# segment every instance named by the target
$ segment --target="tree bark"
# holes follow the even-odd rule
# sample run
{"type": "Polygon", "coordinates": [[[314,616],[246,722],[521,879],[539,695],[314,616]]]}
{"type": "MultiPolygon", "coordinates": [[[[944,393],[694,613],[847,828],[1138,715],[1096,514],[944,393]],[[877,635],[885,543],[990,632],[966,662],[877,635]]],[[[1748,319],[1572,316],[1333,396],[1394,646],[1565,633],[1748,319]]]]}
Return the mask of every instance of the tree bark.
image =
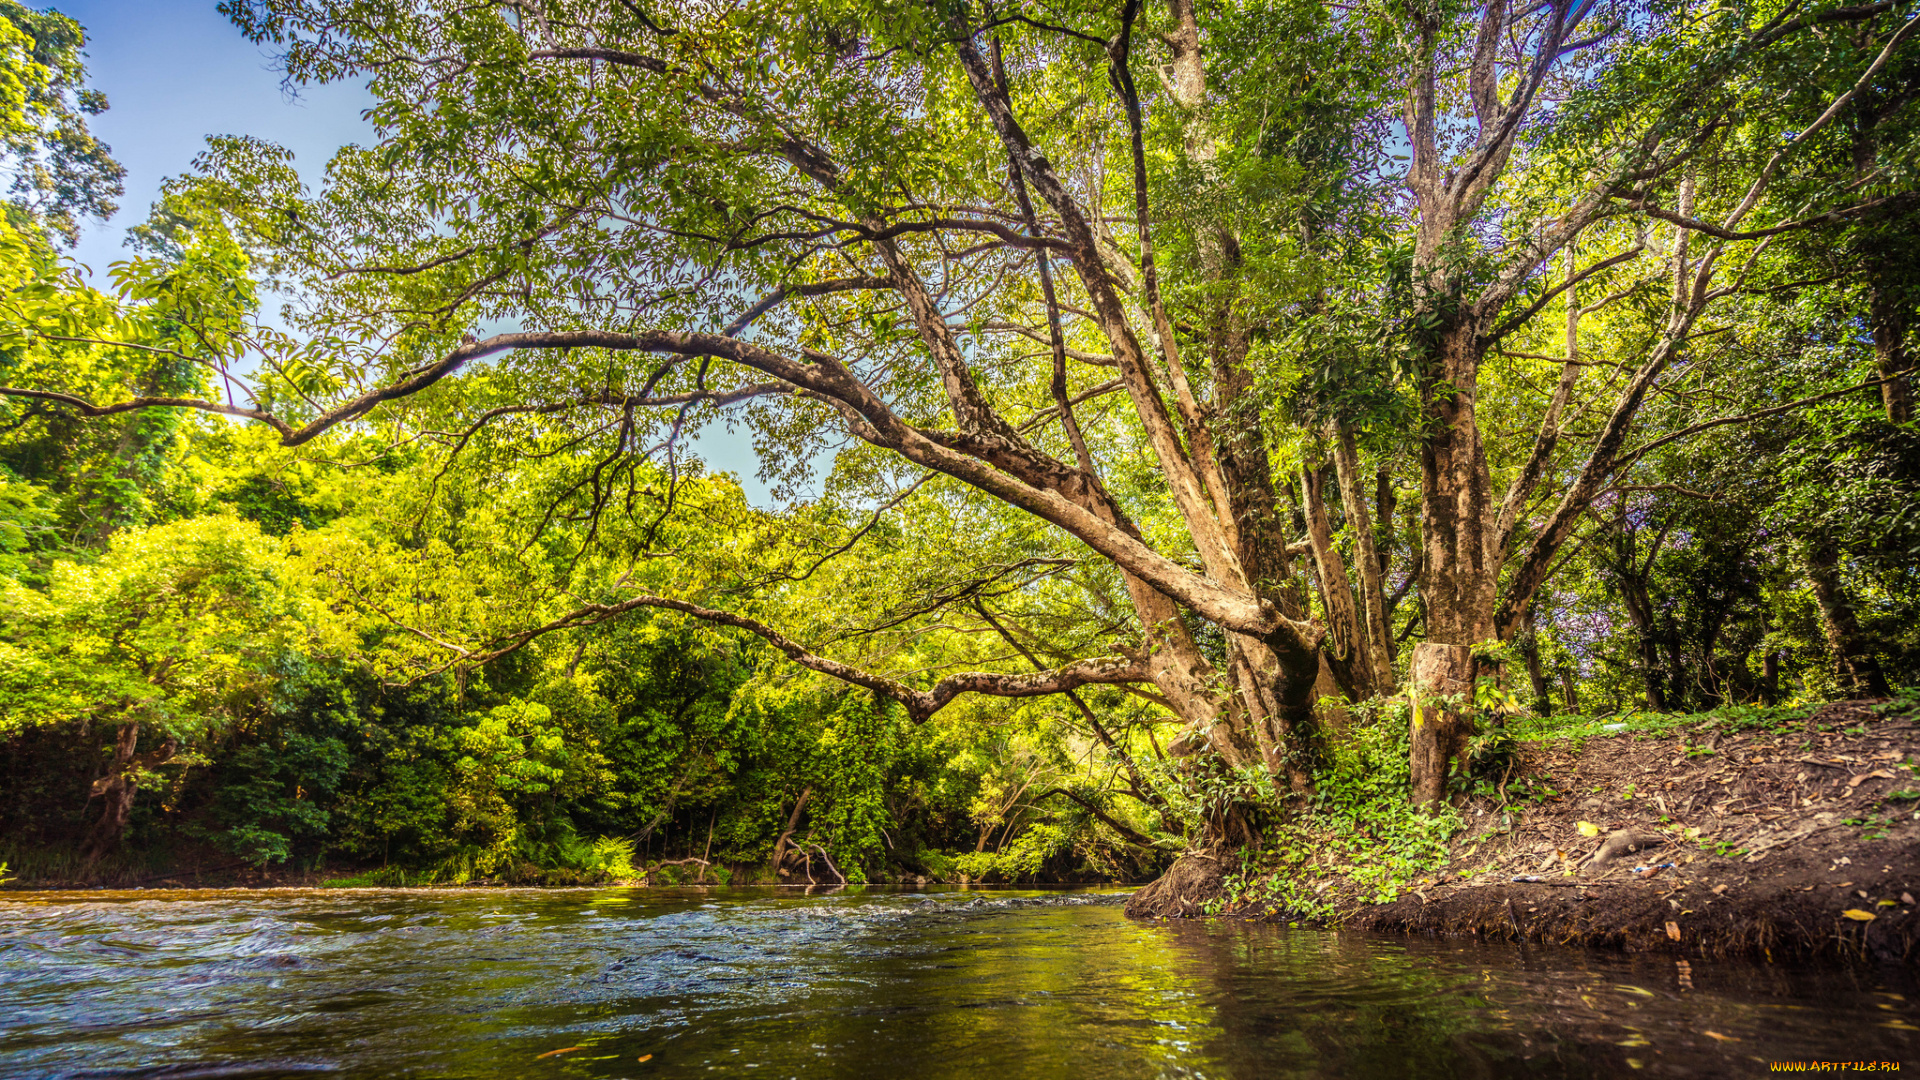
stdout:
{"type": "Polygon", "coordinates": [[[1817,538],[1806,544],[1805,556],[1809,577],[1818,604],[1832,657],[1834,674],[1842,690],[1855,696],[1883,697],[1889,694],[1888,682],[1861,628],[1841,578],[1837,545],[1827,538],[1817,538]]]}
{"type": "Polygon", "coordinates": [[[1529,608],[1526,614],[1521,632],[1518,637],[1526,665],[1536,712],[1543,717],[1551,716],[1553,711],[1549,682],[1543,665],[1533,610],[1529,608]]]}
{"type": "Polygon", "coordinates": [[[1913,394],[1909,376],[1902,374],[1911,366],[1905,340],[1909,321],[1907,307],[1891,272],[1877,263],[1869,271],[1869,320],[1875,349],[1876,365],[1880,377],[1886,380],[1880,387],[1883,408],[1888,420],[1895,424],[1904,424],[1913,420],[1913,394]]]}
{"type": "Polygon", "coordinates": [[[1422,553],[1421,594],[1426,607],[1428,640],[1454,645],[1469,645],[1496,637],[1494,613],[1499,564],[1489,531],[1494,526],[1489,469],[1474,409],[1480,349],[1476,327],[1469,323],[1453,326],[1441,335],[1422,388],[1428,426],[1422,445],[1422,553]]]}
{"type": "MultiPolygon", "coordinates": [[[[1903,424],[1913,420],[1913,395],[1910,376],[1902,374],[1911,365],[1905,339],[1910,321],[1910,285],[1905,279],[1901,247],[1909,247],[1911,223],[1876,218],[1863,227],[1864,239],[1857,246],[1865,268],[1868,305],[1868,322],[1874,346],[1877,373],[1885,380],[1879,387],[1883,409],[1890,423],[1903,424]]],[[[1854,107],[1853,160],[1856,177],[1863,180],[1873,174],[1878,162],[1878,125],[1885,104],[1871,91],[1857,97],[1854,107]]]]}
{"type": "Polygon", "coordinates": [[[772,852],[770,863],[776,874],[781,873],[782,860],[786,852],[786,846],[789,839],[797,829],[804,809],[811,795],[811,786],[806,786],[800,794],[783,831],[777,839],[772,852]]]}
{"type": "Polygon", "coordinates": [[[1393,644],[1388,627],[1383,579],[1386,561],[1376,547],[1374,523],[1370,517],[1353,431],[1342,425],[1334,432],[1333,455],[1347,522],[1355,537],[1354,560],[1358,575],[1359,613],[1370,694],[1388,695],[1394,690],[1393,644]]]}
{"type": "Polygon", "coordinates": [[[1467,711],[1472,704],[1475,663],[1470,646],[1425,641],[1414,648],[1408,680],[1416,700],[1412,725],[1412,797],[1417,804],[1435,806],[1445,798],[1447,780],[1455,770],[1464,766],[1465,748],[1473,730],[1467,711]],[[1441,698],[1454,698],[1463,704],[1446,704],[1441,698]]]}
{"type": "Polygon", "coordinates": [[[1314,559],[1327,626],[1328,653],[1336,672],[1358,699],[1374,694],[1371,664],[1344,559],[1335,547],[1323,493],[1326,468],[1302,468],[1302,486],[1307,512],[1309,546],[1314,559]]]}
{"type": "Polygon", "coordinates": [[[130,819],[142,770],[154,767],[170,759],[177,748],[177,742],[170,737],[158,748],[143,754],[136,754],[141,724],[137,720],[122,725],[116,735],[114,754],[105,775],[93,782],[89,797],[103,797],[103,810],[83,844],[81,853],[85,863],[91,865],[118,847],[130,819]]]}

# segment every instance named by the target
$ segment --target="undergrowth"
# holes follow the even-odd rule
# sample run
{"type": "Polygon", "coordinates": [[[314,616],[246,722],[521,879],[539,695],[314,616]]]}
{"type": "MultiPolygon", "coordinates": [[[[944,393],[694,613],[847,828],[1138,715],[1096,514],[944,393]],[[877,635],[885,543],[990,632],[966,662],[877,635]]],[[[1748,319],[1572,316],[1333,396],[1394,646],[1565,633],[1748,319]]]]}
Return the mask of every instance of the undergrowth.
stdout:
{"type": "MultiPolygon", "coordinates": [[[[1542,741],[1552,739],[1566,739],[1578,745],[1590,738],[1625,734],[1659,737],[1695,729],[1732,733],[1757,730],[1780,730],[1804,725],[1820,707],[1819,703],[1799,702],[1773,706],[1732,703],[1699,713],[1661,713],[1633,710],[1605,716],[1514,716],[1509,722],[1509,730],[1518,739],[1542,741]]],[[[1899,690],[1892,698],[1869,707],[1880,716],[1900,715],[1920,711],[1920,687],[1909,687],[1899,690]]]]}
{"type": "Polygon", "coordinates": [[[465,851],[424,868],[385,867],[352,876],[323,881],[322,887],[333,888],[456,885],[479,881],[500,880],[515,884],[577,885],[634,880],[643,875],[633,864],[635,845],[630,839],[602,837],[590,841],[568,830],[551,830],[546,837],[522,837],[508,860],[465,851]]]}
{"type": "MultiPolygon", "coordinates": [[[[1448,840],[1465,826],[1461,812],[1447,805],[1429,812],[1409,802],[1409,708],[1404,702],[1378,701],[1349,706],[1353,725],[1329,742],[1323,767],[1315,772],[1316,794],[1307,813],[1275,814],[1260,849],[1243,851],[1241,866],[1226,877],[1224,897],[1209,905],[1210,915],[1242,911],[1273,912],[1308,921],[1333,918],[1338,898],[1379,904],[1394,901],[1420,880],[1442,873],[1450,862],[1448,840]]],[[[1638,737],[1696,736],[1703,745],[1716,735],[1806,727],[1820,706],[1806,703],[1769,706],[1734,704],[1699,713],[1629,712],[1610,716],[1534,717],[1487,705],[1476,697],[1478,732],[1470,742],[1467,769],[1451,779],[1451,790],[1510,803],[1544,800],[1561,794],[1544,778],[1517,775],[1519,744],[1563,739],[1576,753],[1588,738],[1627,735],[1638,737]]],[[[1909,688],[1870,708],[1882,717],[1920,712],[1920,689],[1909,688]]],[[[1869,836],[1883,835],[1889,818],[1849,819],[1869,836]]],[[[1918,790],[1894,792],[1889,799],[1920,799],[1918,790]]],[[[1689,756],[1712,754],[1706,745],[1688,747],[1689,756]]]]}
{"type": "Polygon", "coordinates": [[[1343,878],[1358,890],[1358,898],[1373,903],[1390,903],[1420,878],[1442,869],[1448,861],[1447,841],[1465,825],[1460,813],[1449,805],[1430,810],[1410,803],[1409,710],[1403,702],[1350,706],[1353,724],[1328,744],[1321,768],[1315,772],[1315,795],[1306,813],[1296,813],[1267,827],[1261,849],[1245,851],[1241,868],[1227,876],[1225,898],[1213,905],[1215,914],[1246,909],[1275,910],[1297,919],[1321,920],[1334,915],[1333,878],[1343,878]]]}

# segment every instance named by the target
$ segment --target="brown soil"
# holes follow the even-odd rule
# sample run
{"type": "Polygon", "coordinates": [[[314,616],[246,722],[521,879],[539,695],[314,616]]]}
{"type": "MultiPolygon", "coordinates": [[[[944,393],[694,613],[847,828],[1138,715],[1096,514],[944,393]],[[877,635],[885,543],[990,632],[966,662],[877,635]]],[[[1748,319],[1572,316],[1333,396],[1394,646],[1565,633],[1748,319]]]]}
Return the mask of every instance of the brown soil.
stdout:
{"type": "Polygon", "coordinates": [[[1454,841],[1452,864],[1391,904],[1366,905],[1338,878],[1329,883],[1342,927],[1375,931],[1453,935],[1717,955],[1745,954],[1769,958],[1869,958],[1919,963],[1920,801],[1886,797],[1920,788],[1914,762],[1920,731],[1913,716],[1882,717],[1869,701],[1824,706],[1803,724],[1730,734],[1707,725],[1658,736],[1625,734],[1589,740],[1577,749],[1561,739],[1526,745],[1521,768],[1564,794],[1543,803],[1520,805],[1485,799],[1464,807],[1472,826],[1454,841]],[[1619,858],[1593,859],[1611,840],[1619,858]],[[1583,835],[1581,822],[1600,828],[1598,836],[1583,835]]]}
{"type": "Polygon", "coordinates": [[[1222,856],[1207,851],[1185,854],[1175,861],[1165,874],[1133,894],[1125,908],[1126,916],[1140,918],[1182,918],[1202,915],[1207,902],[1221,896],[1225,888],[1224,875],[1228,865],[1222,856]]]}

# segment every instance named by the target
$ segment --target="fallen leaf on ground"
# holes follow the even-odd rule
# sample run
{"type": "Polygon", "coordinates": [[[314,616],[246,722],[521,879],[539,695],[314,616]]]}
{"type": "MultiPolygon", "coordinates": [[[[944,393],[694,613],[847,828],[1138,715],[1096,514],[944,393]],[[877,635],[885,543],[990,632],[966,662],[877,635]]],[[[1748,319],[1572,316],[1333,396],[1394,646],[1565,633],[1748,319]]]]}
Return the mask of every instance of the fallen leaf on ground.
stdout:
{"type": "Polygon", "coordinates": [[[1719,1041],[1726,1042],[1741,1041],[1739,1038],[1726,1035],[1703,1029],[1702,1034],[1719,1041]]]}
{"type": "Polygon", "coordinates": [[[537,1055],[536,1060],[555,1056],[585,1049],[583,1045],[570,1047],[553,1050],[537,1055]]]}
{"type": "Polygon", "coordinates": [[[1868,779],[1880,778],[1885,779],[1895,779],[1894,773],[1881,769],[1853,776],[1848,782],[1848,788],[1856,788],[1868,779]]]}
{"type": "Polygon", "coordinates": [[[1670,939],[1677,942],[1681,940],[1681,932],[1677,922],[1671,921],[1667,921],[1665,925],[1666,932],[1670,939]]]}
{"type": "Polygon", "coordinates": [[[1712,892],[1717,895],[1724,894],[1728,887],[1724,884],[1713,886],[1712,892]]]}
{"type": "Polygon", "coordinates": [[[1903,892],[1900,898],[1902,903],[1911,906],[1916,902],[1912,894],[1907,892],[1903,892]]]}
{"type": "Polygon", "coordinates": [[[1841,913],[1843,917],[1853,920],[1863,922],[1867,922],[1876,920],[1878,916],[1870,912],[1856,908],[1845,910],[1841,913]]]}
{"type": "Polygon", "coordinates": [[[1579,821],[1577,824],[1577,829],[1580,835],[1587,837],[1597,837],[1600,833],[1601,829],[1597,824],[1586,821],[1579,821]]]}
{"type": "Polygon", "coordinates": [[[646,1054],[638,1057],[636,1060],[641,1063],[651,1060],[653,1054],[646,1054]]]}

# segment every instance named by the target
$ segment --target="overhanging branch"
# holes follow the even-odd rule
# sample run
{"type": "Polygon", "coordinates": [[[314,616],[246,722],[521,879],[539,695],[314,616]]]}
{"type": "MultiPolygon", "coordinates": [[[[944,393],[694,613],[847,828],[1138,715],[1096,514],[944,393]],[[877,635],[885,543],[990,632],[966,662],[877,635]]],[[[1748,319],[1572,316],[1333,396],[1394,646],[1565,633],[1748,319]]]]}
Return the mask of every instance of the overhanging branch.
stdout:
{"type": "Polygon", "coordinates": [[[964,692],[1000,697],[1032,697],[1061,693],[1084,685],[1138,682],[1148,678],[1143,662],[1133,657],[1106,657],[1077,661],[1056,669],[1023,674],[964,672],[941,678],[931,690],[920,690],[889,678],[819,655],[766,624],[746,616],[705,607],[670,597],[641,595],[613,604],[586,604],[543,625],[516,633],[491,649],[469,653],[460,659],[481,664],[508,655],[540,637],[557,631],[595,626],[641,609],[673,610],[707,622],[739,628],[762,638],[800,666],[873,691],[901,703],[915,722],[923,722],[964,692]]]}

